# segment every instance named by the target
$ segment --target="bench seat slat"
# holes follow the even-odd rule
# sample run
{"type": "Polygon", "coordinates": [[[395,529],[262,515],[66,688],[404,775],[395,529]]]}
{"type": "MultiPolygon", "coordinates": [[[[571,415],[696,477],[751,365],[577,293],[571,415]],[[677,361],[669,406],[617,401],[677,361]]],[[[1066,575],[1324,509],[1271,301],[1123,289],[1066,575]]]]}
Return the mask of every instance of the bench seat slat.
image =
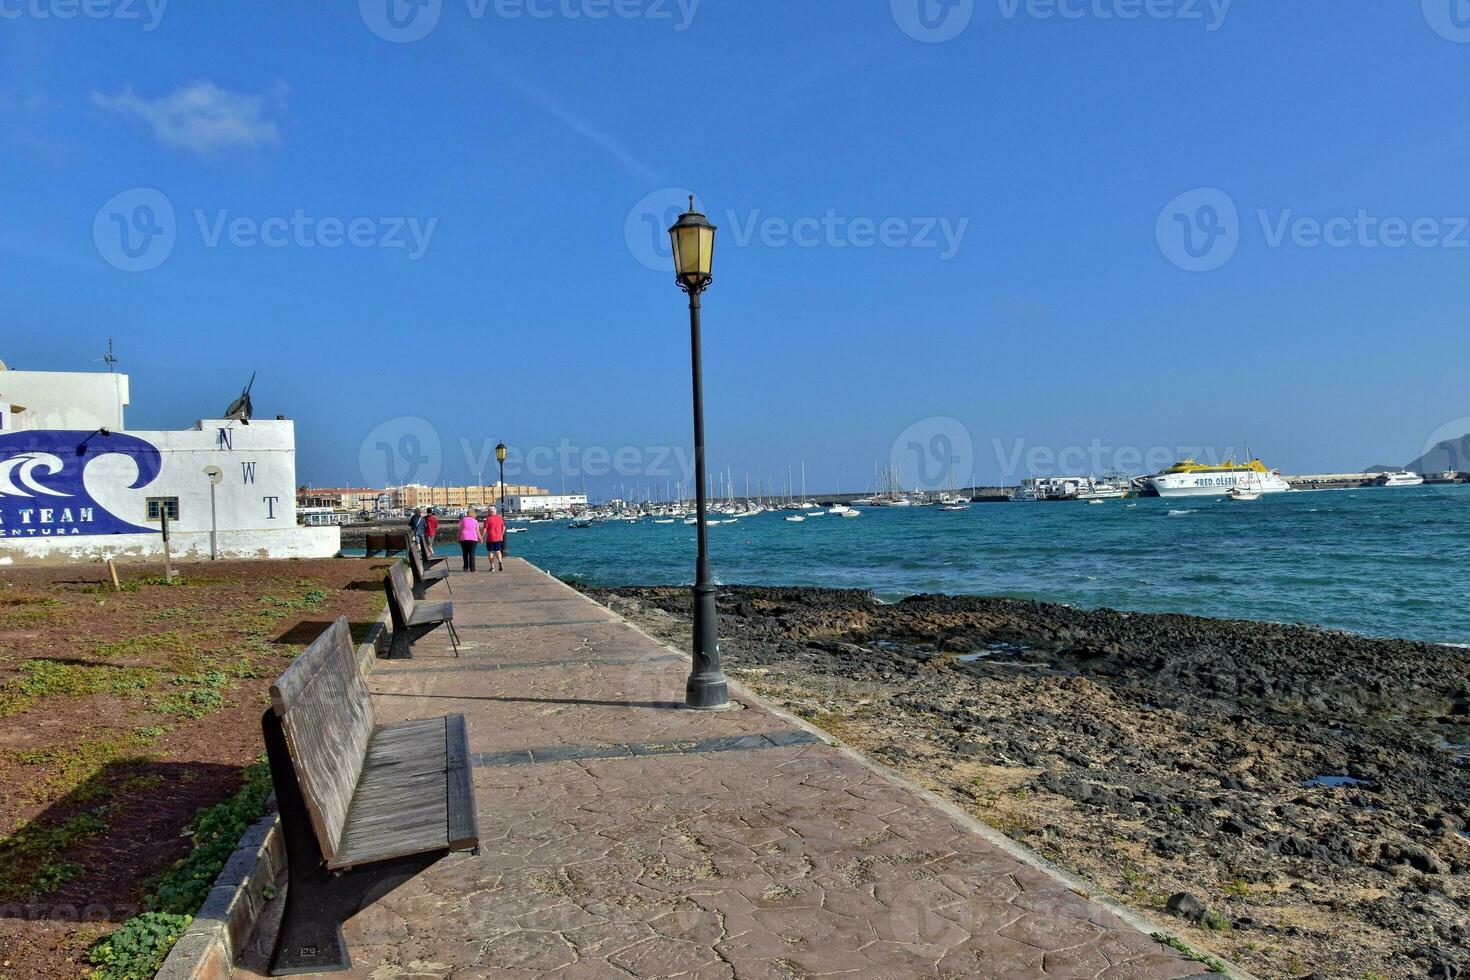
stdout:
{"type": "Polygon", "coordinates": [[[408,623],[412,625],[442,622],[453,619],[452,604],[447,602],[429,602],[421,601],[416,603],[408,619],[408,623]]]}
{"type": "Polygon", "coordinates": [[[447,764],[448,828],[449,848],[456,851],[477,848],[479,844],[477,818],[474,799],[471,764],[465,718],[460,713],[446,717],[447,764]]]}
{"type": "Polygon", "coordinates": [[[444,717],[412,721],[383,727],[375,733],[362,767],[339,851],[327,864],[334,869],[448,848],[448,812],[445,785],[447,758],[444,717]]]}

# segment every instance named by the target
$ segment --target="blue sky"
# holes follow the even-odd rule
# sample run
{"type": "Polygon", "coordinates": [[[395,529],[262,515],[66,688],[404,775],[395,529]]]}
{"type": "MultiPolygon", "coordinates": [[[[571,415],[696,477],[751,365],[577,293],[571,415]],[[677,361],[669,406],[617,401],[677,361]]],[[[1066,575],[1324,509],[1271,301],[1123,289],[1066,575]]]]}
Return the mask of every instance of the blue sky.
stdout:
{"type": "Polygon", "coordinates": [[[905,483],[940,480],[948,459],[982,483],[1049,469],[1136,468],[1190,447],[1220,455],[1243,443],[1291,473],[1406,462],[1469,416],[1467,127],[1462,100],[1470,64],[1470,13],[1445,0],[1403,3],[1045,0],[809,0],[796,4],[678,0],[397,0],[391,21],[382,0],[236,11],[209,4],[92,0],[92,16],[65,17],[72,0],[0,0],[0,357],[18,369],[91,370],[110,336],[133,383],[132,429],[181,427],[221,410],[255,369],[257,412],[297,419],[302,483],[374,482],[385,475],[472,482],[484,447],[505,439],[537,483],[605,492],[678,480],[689,428],[687,313],[651,234],[688,187],[721,227],[705,314],[709,442],[714,467],[768,482],[805,462],[811,488],[867,486],[877,460],[904,462],[905,483]]]}

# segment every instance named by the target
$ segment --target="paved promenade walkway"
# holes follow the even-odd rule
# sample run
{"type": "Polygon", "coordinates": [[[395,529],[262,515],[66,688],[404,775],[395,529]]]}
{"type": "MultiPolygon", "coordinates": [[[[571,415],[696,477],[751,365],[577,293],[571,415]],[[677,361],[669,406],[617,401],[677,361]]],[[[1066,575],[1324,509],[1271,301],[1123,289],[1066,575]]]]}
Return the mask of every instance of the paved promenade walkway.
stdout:
{"type": "MultiPolygon", "coordinates": [[[[605,609],[522,561],[511,560],[504,573],[454,574],[452,598],[464,656],[456,661],[441,630],[417,644],[414,661],[380,661],[370,679],[381,723],[458,711],[467,717],[483,853],[452,856],[353,920],[346,929],[357,977],[760,978],[1041,977],[1174,978],[1205,972],[1052,878],[995,847],[899,782],[876,772],[739,693],[744,709],[706,714],[679,708],[689,663],[605,609]]],[[[249,958],[258,971],[270,928],[268,916],[249,958]]]]}

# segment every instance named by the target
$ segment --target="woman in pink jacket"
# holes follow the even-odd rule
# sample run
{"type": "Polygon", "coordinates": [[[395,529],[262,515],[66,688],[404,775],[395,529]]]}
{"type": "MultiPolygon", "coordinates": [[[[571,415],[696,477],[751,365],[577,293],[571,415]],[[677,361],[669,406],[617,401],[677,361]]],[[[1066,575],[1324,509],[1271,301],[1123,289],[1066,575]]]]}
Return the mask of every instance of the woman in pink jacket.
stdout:
{"type": "Polygon", "coordinates": [[[482,538],[481,524],[473,509],[469,509],[461,520],[459,538],[461,546],[463,559],[463,571],[470,572],[476,571],[476,550],[482,538]]]}

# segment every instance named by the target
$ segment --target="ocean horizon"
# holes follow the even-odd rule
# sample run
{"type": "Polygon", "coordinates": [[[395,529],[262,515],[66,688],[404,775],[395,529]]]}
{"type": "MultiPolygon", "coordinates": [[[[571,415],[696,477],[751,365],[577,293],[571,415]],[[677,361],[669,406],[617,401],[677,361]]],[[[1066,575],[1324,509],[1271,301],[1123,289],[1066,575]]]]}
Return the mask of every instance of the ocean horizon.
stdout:
{"type": "MultiPolygon", "coordinates": [[[[1245,503],[1219,498],[1145,498],[1089,503],[978,504],[961,513],[925,508],[863,508],[857,521],[828,515],[794,524],[775,511],[710,528],[711,561],[716,581],[724,584],[866,589],[889,603],[920,593],[974,594],[1032,599],[1084,607],[1304,624],[1374,636],[1470,646],[1470,615],[1463,572],[1455,557],[1470,545],[1470,485],[1295,491],[1245,503]]],[[[685,585],[692,583],[696,535],[690,525],[656,525],[647,520],[571,529],[566,522],[535,523],[510,538],[510,550],[558,577],[594,586],[685,585]]]]}

